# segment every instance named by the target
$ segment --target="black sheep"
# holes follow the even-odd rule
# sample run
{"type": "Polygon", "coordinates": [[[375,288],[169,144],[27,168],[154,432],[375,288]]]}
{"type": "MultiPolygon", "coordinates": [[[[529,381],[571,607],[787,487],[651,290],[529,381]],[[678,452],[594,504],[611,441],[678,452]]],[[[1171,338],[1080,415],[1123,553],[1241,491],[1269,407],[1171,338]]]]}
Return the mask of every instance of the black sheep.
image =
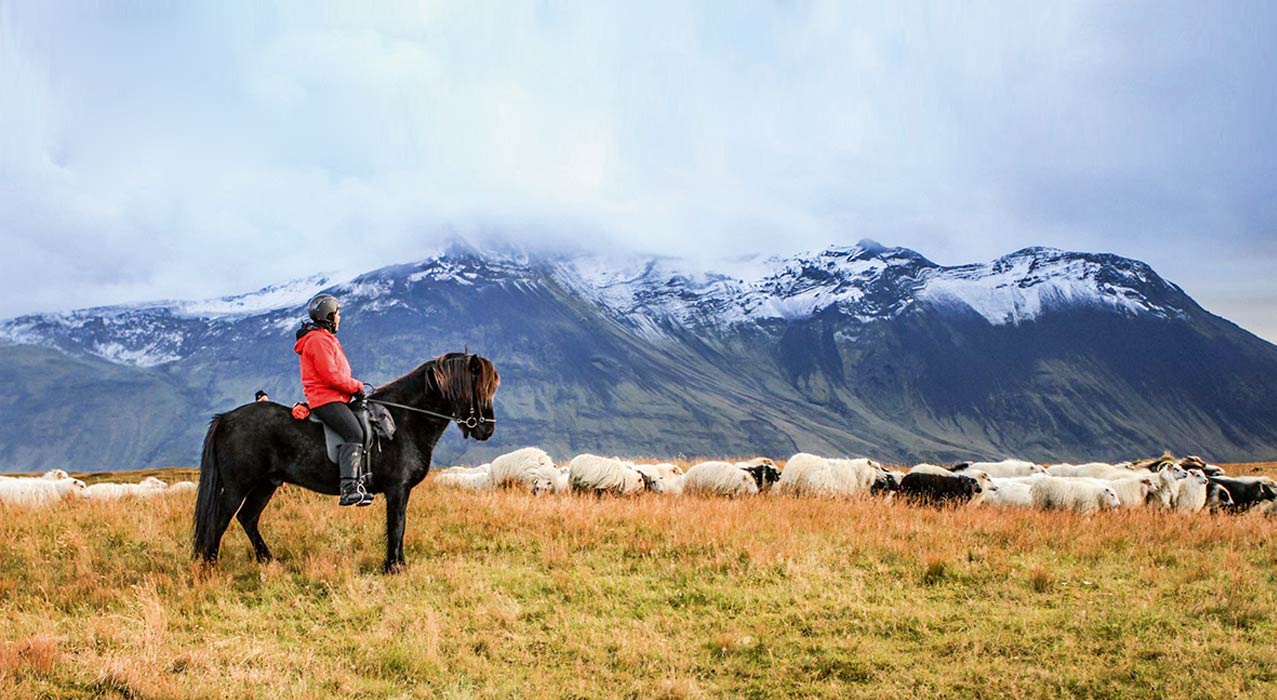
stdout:
{"type": "Polygon", "coordinates": [[[1208,478],[1211,483],[1225,488],[1232,497],[1232,505],[1223,507],[1227,510],[1235,512],[1244,511],[1263,501],[1277,500],[1277,488],[1272,483],[1264,481],[1220,476],[1212,476],[1208,478]]]}
{"type": "Polygon", "coordinates": [[[924,473],[909,473],[904,476],[900,483],[899,490],[902,497],[928,504],[943,505],[969,502],[982,492],[979,483],[973,478],[959,475],[949,476],[924,473]]]}

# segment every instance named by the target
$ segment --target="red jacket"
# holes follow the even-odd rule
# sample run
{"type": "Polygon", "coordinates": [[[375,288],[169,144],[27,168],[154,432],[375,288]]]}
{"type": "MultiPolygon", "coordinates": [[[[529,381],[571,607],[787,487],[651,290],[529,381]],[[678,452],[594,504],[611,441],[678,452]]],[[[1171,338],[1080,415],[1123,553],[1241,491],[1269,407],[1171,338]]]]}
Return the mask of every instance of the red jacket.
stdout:
{"type": "Polygon", "coordinates": [[[317,329],[307,333],[297,340],[293,350],[300,356],[301,381],[307,402],[312,409],[334,402],[348,402],[353,394],[362,388],[363,384],[352,377],[351,369],[338,339],[325,329],[317,329]]]}

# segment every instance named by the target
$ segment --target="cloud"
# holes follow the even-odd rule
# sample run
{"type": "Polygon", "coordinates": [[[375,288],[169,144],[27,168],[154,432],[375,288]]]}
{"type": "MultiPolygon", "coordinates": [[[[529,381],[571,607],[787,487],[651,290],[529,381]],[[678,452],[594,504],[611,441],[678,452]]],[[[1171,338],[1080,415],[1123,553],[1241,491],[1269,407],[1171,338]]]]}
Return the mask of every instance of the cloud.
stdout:
{"type": "MultiPolygon", "coordinates": [[[[868,6],[855,3],[419,3],[337,4],[232,2],[159,6],[0,4],[0,197],[11,273],[0,284],[0,315],[115,301],[224,294],[333,268],[355,270],[418,258],[451,230],[501,230],[504,235],[708,258],[751,250],[780,253],[869,237],[908,246],[947,264],[984,260],[1028,245],[1111,251],[1146,260],[1191,292],[1205,269],[1230,270],[1230,260],[1201,257],[1209,239],[1216,254],[1271,260],[1277,228],[1274,55],[1264,34],[1277,12],[1261,3],[868,6]]],[[[1273,298],[1271,276],[1244,266],[1247,284],[1199,286],[1209,308],[1273,298]]]]}

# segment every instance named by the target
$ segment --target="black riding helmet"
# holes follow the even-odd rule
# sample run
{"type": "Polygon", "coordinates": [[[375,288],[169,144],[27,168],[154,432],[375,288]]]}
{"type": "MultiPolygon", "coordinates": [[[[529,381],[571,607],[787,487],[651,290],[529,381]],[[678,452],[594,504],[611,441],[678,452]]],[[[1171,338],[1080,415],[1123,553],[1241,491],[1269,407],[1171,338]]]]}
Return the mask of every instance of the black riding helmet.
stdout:
{"type": "Polygon", "coordinates": [[[327,294],[320,294],[311,299],[308,305],[308,314],[312,321],[319,325],[324,326],[331,327],[335,314],[340,310],[340,304],[336,298],[327,294]]]}

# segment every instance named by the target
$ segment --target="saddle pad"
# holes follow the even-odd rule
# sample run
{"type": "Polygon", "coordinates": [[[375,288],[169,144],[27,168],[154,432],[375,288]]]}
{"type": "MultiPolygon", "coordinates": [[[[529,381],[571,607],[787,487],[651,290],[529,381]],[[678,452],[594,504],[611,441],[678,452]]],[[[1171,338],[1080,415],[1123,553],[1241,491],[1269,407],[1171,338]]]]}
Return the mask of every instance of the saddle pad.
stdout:
{"type": "Polygon", "coordinates": [[[307,420],[321,424],[324,430],[327,452],[329,458],[332,463],[338,464],[339,460],[339,447],[344,441],[340,434],[331,428],[321,420],[312,412],[307,420]]]}

